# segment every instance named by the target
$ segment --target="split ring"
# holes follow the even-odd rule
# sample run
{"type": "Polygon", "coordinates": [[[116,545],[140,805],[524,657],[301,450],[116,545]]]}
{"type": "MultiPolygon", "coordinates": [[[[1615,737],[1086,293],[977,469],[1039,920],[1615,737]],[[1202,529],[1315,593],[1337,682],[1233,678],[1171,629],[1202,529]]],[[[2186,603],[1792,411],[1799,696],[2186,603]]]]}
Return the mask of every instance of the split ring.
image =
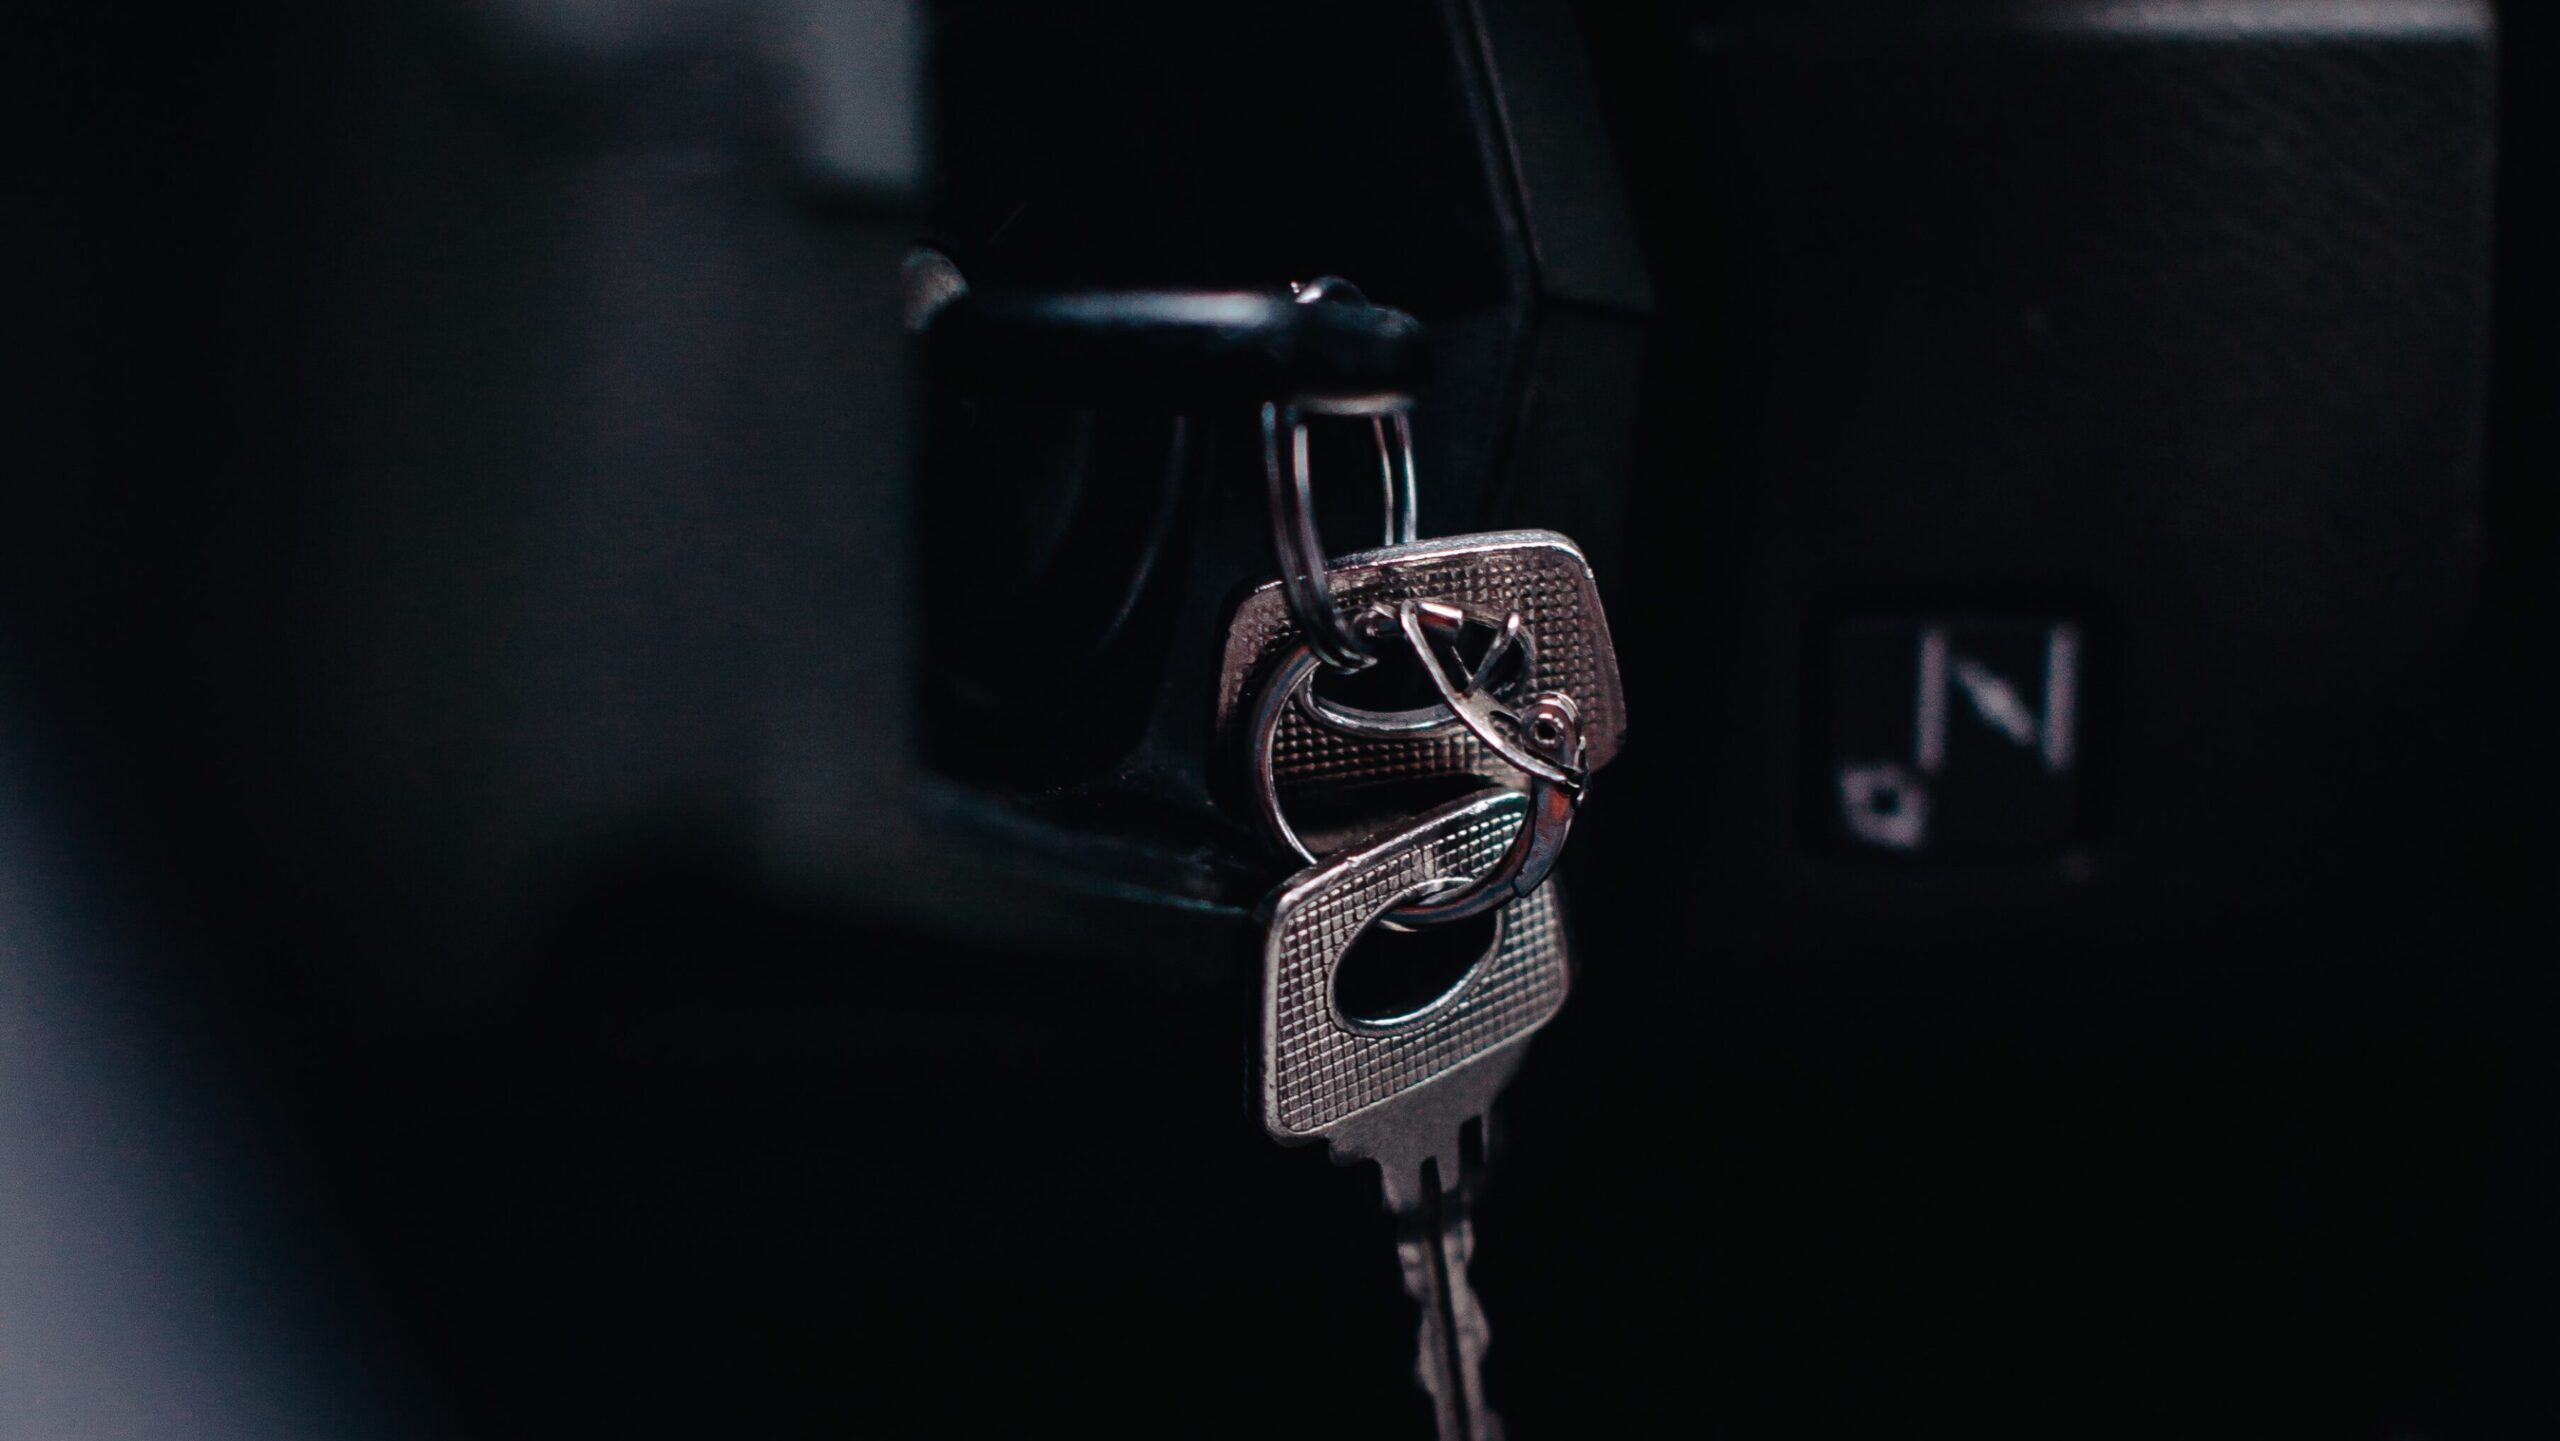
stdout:
{"type": "MultiPolygon", "coordinates": [[[[1307,416],[1318,415],[1367,417],[1380,457],[1384,508],[1384,545],[1409,544],[1418,536],[1418,489],[1407,395],[1384,394],[1348,397],[1303,395],[1262,405],[1261,420],[1271,521],[1284,594],[1301,630],[1313,639],[1323,663],[1339,671],[1363,670],[1376,659],[1369,643],[1351,629],[1332,593],[1326,574],[1326,554],[1315,520],[1307,416]]],[[[1297,303],[1369,304],[1350,283],[1329,276],[1297,287],[1297,303]]]]}

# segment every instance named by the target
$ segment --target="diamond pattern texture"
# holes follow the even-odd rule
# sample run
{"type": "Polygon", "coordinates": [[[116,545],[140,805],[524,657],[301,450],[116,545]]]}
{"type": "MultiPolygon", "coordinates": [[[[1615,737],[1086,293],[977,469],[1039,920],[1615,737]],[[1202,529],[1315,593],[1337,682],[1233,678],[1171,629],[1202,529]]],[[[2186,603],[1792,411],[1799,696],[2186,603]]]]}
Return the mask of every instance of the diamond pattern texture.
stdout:
{"type": "Polygon", "coordinates": [[[1569,986],[1568,962],[1552,885],[1504,908],[1496,947],[1454,994],[1422,1015],[1386,1031],[1349,1024],[1333,1008],[1333,974],[1344,954],[1375,917],[1429,880],[1480,874],[1498,858],[1527,814],[1524,800],[1515,794],[1498,793],[1440,808],[1395,837],[1328,860],[1285,887],[1274,907],[1265,950],[1264,1122],[1276,1136],[1317,1137],[1350,1117],[1535,1031],[1560,1009],[1569,986]]]}
{"type": "MultiPolygon", "coordinates": [[[[1588,563],[1569,539],[1551,532],[1526,531],[1445,538],[1342,557],[1327,572],[1338,603],[1347,615],[1368,603],[1430,598],[1495,612],[1518,611],[1535,644],[1535,662],[1528,691],[1562,690],[1574,698],[1583,721],[1587,765],[1596,770],[1614,755],[1624,734],[1624,709],[1613,646],[1588,563]]],[[[1319,726],[1292,707],[1275,741],[1273,765],[1283,790],[1344,787],[1387,781],[1474,774],[1511,782],[1512,771],[1470,734],[1411,740],[1349,738],[1319,726]]],[[[1301,636],[1278,582],[1248,595],[1230,626],[1217,713],[1220,735],[1240,746],[1254,690],[1272,662],[1301,636]]]]}

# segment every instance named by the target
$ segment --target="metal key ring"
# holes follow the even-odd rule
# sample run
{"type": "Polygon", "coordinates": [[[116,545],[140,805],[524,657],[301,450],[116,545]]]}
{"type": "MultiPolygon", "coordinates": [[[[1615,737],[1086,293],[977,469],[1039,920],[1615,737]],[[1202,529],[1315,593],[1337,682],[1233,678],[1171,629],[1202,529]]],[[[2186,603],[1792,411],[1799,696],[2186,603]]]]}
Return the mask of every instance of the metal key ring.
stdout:
{"type": "MultiPolygon", "coordinates": [[[[1503,734],[1487,709],[1472,707],[1458,711],[1467,728],[1509,762],[1525,742],[1541,753],[1527,756],[1529,812],[1502,857],[1487,871],[1458,889],[1396,907],[1383,920],[1396,928],[1442,924],[1484,914],[1534,891],[1547,877],[1561,853],[1584,790],[1580,720],[1570,697],[1551,691],[1530,699],[1517,719],[1521,740],[1503,734]]],[[[1256,700],[1248,732],[1258,820],[1267,839],[1312,865],[1319,859],[1290,825],[1282,809],[1273,754],[1282,719],[1323,663],[1310,637],[1301,637],[1269,668],[1256,700]]]]}
{"type": "MultiPolygon", "coordinates": [[[[1581,791],[1534,777],[1529,788],[1529,811],[1500,860],[1467,886],[1398,906],[1382,917],[1386,923],[1412,929],[1450,923],[1492,912],[1535,891],[1549,876],[1566,842],[1581,799],[1581,791]]],[[[1579,748],[1578,723],[1570,718],[1570,705],[1567,701],[1559,735],[1566,744],[1579,748]]],[[[1530,709],[1564,698],[1559,694],[1533,700],[1530,709]]]]}
{"type": "MultiPolygon", "coordinates": [[[[1284,593],[1302,631],[1313,638],[1325,664],[1339,671],[1361,670],[1375,661],[1368,642],[1349,626],[1331,592],[1326,573],[1326,553],[1315,521],[1307,415],[1367,416],[1379,450],[1385,515],[1384,545],[1413,543],[1418,534],[1418,494],[1408,397],[1397,393],[1350,397],[1304,395],[1263,404],[1261,418],[1271,520],[1284,593]]],[[[1328,276],[1297,287],[1297,303],[1369,304],[1355,286],[1328,276]]]]}
{"type": "Polygon", "coordinates": [[[1445,706],[1468,732],[1516,769],[1537,780],[1563,787],[1578,796],[1585,782],[1578,710],[1567,694],[1549,691],[1530,698],[1517,714],[1504,707],[1492,692],[1480,685],[1481,673],[1462,686],[1449,675],[1431,644],[1432,612],[1445,608],[1431,602],[1405,600],[1394,612],[1402,633],[1445,706]]]}
{"type": "MultiPolygon", "coordinates": [[[[1464,690],[1498,695],[1524,691],[1537,672],[1535,641],[1517,612],[1498,612],[1440,601],[1419,602],[1422,622],[1433,637],[1454,646],[1470,624],[1492,632],[1493,638],[1481,656],[1470,665],[1464,690]]],[[[1397,710],[1375,710],[1328,699],[1311,686],[1300,694],[1301,709],[1327,730],[1354,739],[1401,741],[1435,739],[1465,730],[1467,723],[1443,702],[1397,710]]],[[[1352,629],[1366,642],[1393,636],[1397,627],[1395,614],[1374,606],[1353,620],[1352,629]]]]}

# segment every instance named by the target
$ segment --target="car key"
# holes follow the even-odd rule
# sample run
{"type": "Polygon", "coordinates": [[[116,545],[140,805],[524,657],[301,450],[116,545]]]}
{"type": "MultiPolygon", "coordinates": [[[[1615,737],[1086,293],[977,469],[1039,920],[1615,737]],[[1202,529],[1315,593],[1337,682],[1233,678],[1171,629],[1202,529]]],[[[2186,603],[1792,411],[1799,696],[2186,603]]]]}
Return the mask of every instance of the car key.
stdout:
{"type": "Polygon", "coordinates": [[[1487,1441],[1501,1433],[1483,1394],[1480,1364],[1490,1333],[1466,1275],[1473,1248],[1464,1134],[1481,1120],[1520,1062],[1527,1040],[1561,1008],[1571,980],[1555,890],[1545,885],[1495,912],[1490,946],[1443,995],[1409,1012],[1376,1020],[1347,1016],[1337,998],[1338,972],[1356,940],[1398,906],[1466,883],[1499,860],[1529,816],[1528,797],[1490,787],[1473,797],[1434,809],[1385,837],[1337,854],[1291,878],[1267,903],[1263,974],[1262,1114],[1267,1131],[1285,1144],[1323,1141],[1337,1163],[1377,1162],[1384,1204],[1396,1219],[1404,1285],[1421,1309],[1416,1373],[1433,1404],[1442,1441],[1487,1441]]]}

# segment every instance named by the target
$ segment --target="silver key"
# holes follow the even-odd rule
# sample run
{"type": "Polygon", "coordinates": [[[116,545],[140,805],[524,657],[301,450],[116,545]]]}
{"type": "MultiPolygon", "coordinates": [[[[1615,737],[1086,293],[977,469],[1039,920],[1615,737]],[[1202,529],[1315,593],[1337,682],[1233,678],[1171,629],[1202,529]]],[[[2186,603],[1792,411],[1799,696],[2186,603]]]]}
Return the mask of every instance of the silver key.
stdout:
{"type": "Polygon", "coordinates": [[[1261,1109],[1267,1130],[1285,1143],[1324,1141],[1337,1163],[1377,1162],[1385,1205],[1396,1216],[1405,1286],[1422,1310],[1416,1375],[1434,1402],[1441,1438],[1487,1441],[1500,1430],[1483,1397],[1479,1367],[1490,1334],[1466,1275],[1473,1245],[1461,1151],[1464,1130],[1480,1121],[1518,1066],[1528,1039],[1560,1009],[1570,984],[1568,960],[1554,890],[1544,886],[1499,911],[1491,949],[1445,994],[1408,1014],[1374,1022],[1346,1017],[1336,1001],[1336,970],[1362,932],[1395,906],[1465,882],[1496,862],[1524,821],[1529,802],[1519,793],[1494,789],[1427,813],[1384,838],[1331,857],[1294,877],[1266,905],[1261,1109]]]}
{"type": "MultiPolygon", "coordinates": [[[[1587,768],[1596,771],[1617,753],[1625,735],[1625,711],[1612,639],[1588,561],[1572,541],[1552,531],[1527,530],[1459,536],[1395,545],[1340,557],[1325,568],[1332,595],[1346,615],[1407,600],[1431,600],[1462,610],[1497,628],[1516,614],[1525,661],[1507,687],[1512,696],[1557,690],[1570,696],[1580,715],[1587,768]]],[[[1395,716],[1370,716],[1365,727],[1322,723],[1302,705],[1284,719],[1271,755],[1271,779],[1281,792],[1346,791],[1381,783],[1474,776],[1517,785],[1517,772],[1461,726],[1432,720],[1446,711],[1427,706],[1399,731],[1395,716]]],[[[1269,672],[1304,637],[1281,583],[1272,581],[1244,599],[1228,629],[1216,709],[1217,738],[1226,754],[1241,754],[1255,699],[1269,672]]]]}

